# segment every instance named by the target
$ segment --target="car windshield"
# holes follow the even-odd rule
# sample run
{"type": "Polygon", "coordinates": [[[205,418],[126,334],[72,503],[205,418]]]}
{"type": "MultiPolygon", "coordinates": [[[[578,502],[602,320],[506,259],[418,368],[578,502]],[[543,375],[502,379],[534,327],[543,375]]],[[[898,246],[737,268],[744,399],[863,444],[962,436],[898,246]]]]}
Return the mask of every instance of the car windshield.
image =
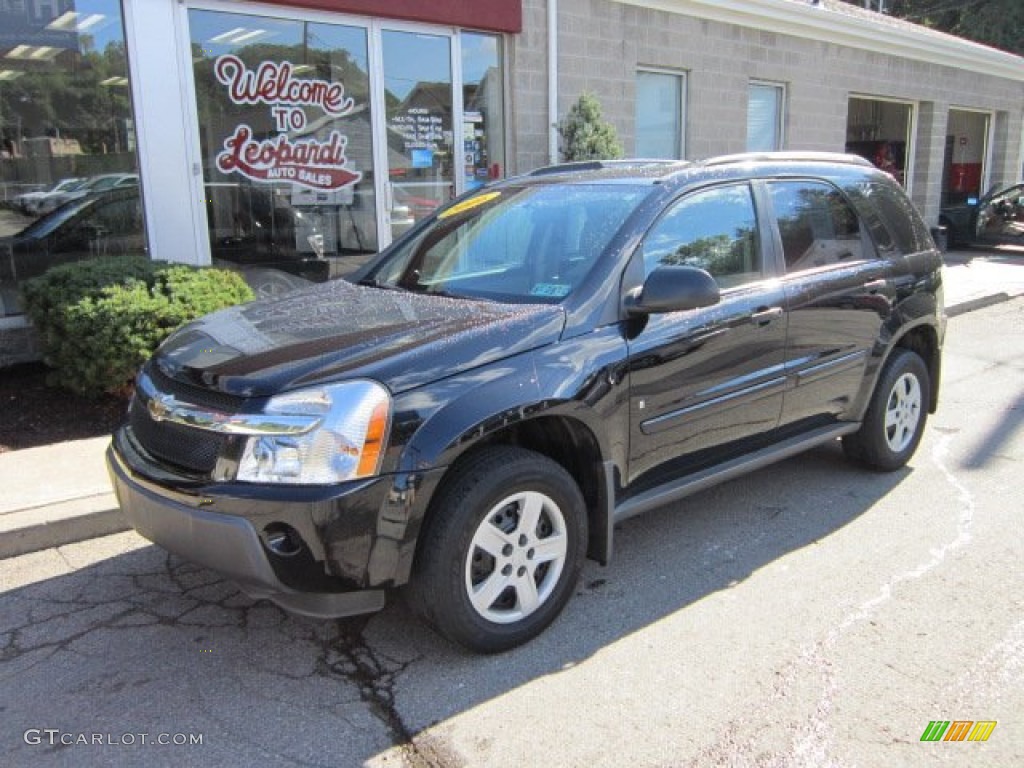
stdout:
{"type": "Polygon", "coordinates": [[[108,189],[112,187],[120,181],[122,177],[116,176],[100,177],[93,183],[88,185],[88,189],[91,191],[100,191],[108,189]]]}
{"type": "Polygon", "coordinates": [[[36,220],[15,236],[19,238],[28,238],[39,239],[50,234],[63,224],[93,204],[94,198],[86,197],[69,202],[57,208],[51,213],[36,220]]]}
{"type": "Polygon", "coordinates": [[[558,303],[570,295],[578,287],[637,204],[650,192],[651,187],[620,184],[514,185],[482,190],[439,213],[430,224],[396,247],[361,279],[363,283],[418,292],[487,299],[516,303],[558,303]]]}

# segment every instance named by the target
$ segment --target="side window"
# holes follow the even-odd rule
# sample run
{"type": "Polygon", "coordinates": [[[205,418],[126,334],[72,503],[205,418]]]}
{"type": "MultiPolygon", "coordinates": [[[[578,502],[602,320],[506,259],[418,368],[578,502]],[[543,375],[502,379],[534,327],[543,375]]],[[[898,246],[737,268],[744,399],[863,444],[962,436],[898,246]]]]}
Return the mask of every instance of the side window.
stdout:
{"type": "Polygon", "coordinates": [[[792,272],[857,261],[865,257],[857,215],[838,190],[824,182],[804,181],[771,182],[769,188],[781,238],[787,271],[792,272]]]}
{"type": "Polygon", "coordinates": [[[128,198],[97,207],[89,220],[92,224],[101,228],[107,233],[113,235],[122,235],[141,234],[142,226],[141,204],[139,198],[128,198]]]}
{"type": "Polygon", "coordinates": [[[762,261],[755,210],[749,184],[720,187],[695,193],[679,201],[654,225],[645,238],[643,246],[645,277],[658,267],[674,265],[699,267],[708,271],[724,289],[761,279],[762,261]]]}
{"type": "Polygon", "coordinates": [[[848,185],[845,189],[846,194],[853,203],[861,219],[862,224],[867,229],[880,256],[888,257],[899,253],[892,233],[881,216],[879,198],[874,185],[867,182],[859,182],[848,185]]]}
{"type": "Polygon", "coordinates": [[[933,247],[931,236],[912,203],[902,190],[884,184],[872,183],[870,197],[875,200],[881,217],[892,236],[899,251],[905,254],[915,253],[933,247]]]}

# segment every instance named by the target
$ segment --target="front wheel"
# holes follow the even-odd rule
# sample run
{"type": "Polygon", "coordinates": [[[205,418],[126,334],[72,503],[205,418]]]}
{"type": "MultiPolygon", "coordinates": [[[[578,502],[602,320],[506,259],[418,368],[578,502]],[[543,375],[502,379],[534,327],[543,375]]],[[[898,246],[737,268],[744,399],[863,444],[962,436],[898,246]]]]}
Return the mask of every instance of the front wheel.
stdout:
{"type": "Polygon", "coordinates": [[[585,503],[576,482],[560,465],[541,455],[515,447],[501,446],[483,450],[458,466],[435,500],[419,549],[410,588],[413,606],[447,637],[475,651],[490,652],[506,650],[536,637],[556,618],[572,594],[586,552],[587,524],[585,503]]]}
{"type": "Polygon", "coordinates": [[[843,448],[848,457],[875,469],[892,471],[904,466],[914,453],[922,437],[930,399],[930,378],[924,361],[915,352],[905,349],[895,349],[892,354],[878,381],[861,427],[858,431],[843,438],[843,448]]]}

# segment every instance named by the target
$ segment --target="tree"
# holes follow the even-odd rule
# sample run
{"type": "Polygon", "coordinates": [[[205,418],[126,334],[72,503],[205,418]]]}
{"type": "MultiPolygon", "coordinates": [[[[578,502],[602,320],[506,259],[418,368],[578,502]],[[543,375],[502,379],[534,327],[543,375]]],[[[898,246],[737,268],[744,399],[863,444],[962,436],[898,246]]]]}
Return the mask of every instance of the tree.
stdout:
{"type": "Polygon", "coordinates": [[[584,91],[570,110],[568,115],[558,128],[563,140],[563,154],[566,161],[613,159],[623,157],[623,148],[618,139],[614,126],[602,119],[600,104],[594,94],[584,91]]]}
{"type": "MultiPolygon", "coordinates": [[[[1024,55],[1024,3],[1019,0],[963,0],[956,2],[949,0],[888,0],[885,5],[887,14],[1019,55],[1024,55]]],[[[860,0],[846,0],[855,5],[864,5],[860,0]]]]}

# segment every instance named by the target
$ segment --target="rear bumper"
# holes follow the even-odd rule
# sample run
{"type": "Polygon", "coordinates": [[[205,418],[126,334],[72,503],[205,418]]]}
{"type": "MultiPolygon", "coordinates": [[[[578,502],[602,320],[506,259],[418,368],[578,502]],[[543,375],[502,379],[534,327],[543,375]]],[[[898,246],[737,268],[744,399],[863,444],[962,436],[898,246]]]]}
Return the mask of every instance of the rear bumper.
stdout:
{"type": "MultiPolygon", "coordinates": [[[[108,468],[119,504],[127,520],[142,536],[187,560],[214,570],[237,582],[244,592],[256,598],[266,598],[295,613],[320,618],[334,618],[372,612],[384,607],[385,595],[381,588],[338,592],[307,591],[293,588],[283,583],[272,565],[266,547],[252,522],[244,517],[214,512],[176,500],[134,473],[112,444],[107,453],[108,468]]],[[[204,500],[197,495],[194,504],[201,505],[204,500]]]]}

